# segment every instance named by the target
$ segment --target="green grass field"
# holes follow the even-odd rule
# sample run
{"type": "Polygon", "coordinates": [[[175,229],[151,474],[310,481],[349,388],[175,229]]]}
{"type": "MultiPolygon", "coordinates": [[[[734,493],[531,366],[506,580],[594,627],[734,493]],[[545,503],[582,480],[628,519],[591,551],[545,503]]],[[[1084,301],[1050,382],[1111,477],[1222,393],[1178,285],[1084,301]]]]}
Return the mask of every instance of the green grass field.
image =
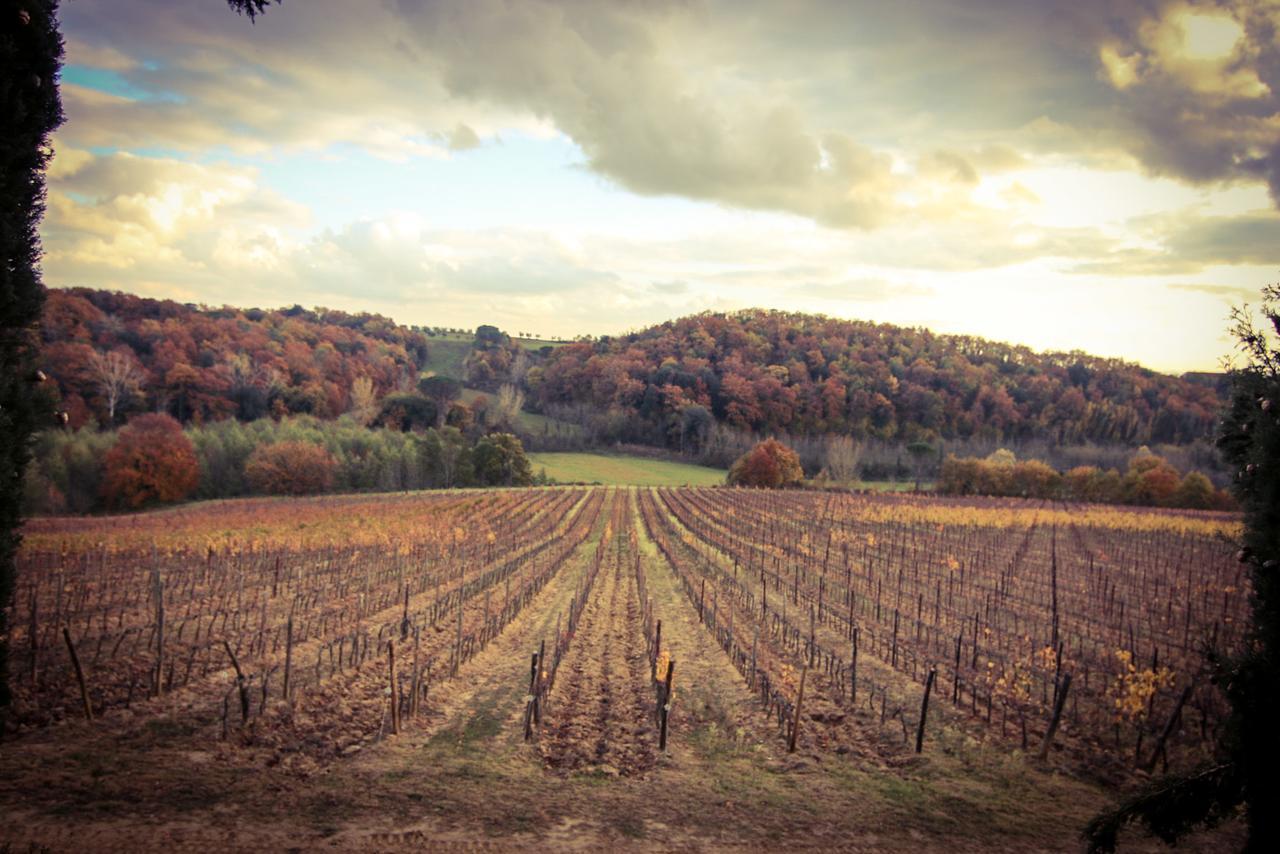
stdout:
{"type": "Polygon", "coordinates": [[[557,340],[524,338],[516,337],[512,337],[513,341],[527,350],[536,351],[548,346],[554,349],[571,342],[557,340]]]}
{"type": "MultiPolygon", "coordinates": [[[[422,370],[460,380],[464,378],[463,363],[470,352],[474,343],[474,335],[437,334],[428,339],[428,359],[422,370]]],[[[529,351],[537,351],[546,346],[558,348],[569,342],[539,339],[512,338],[514,342],[529,351]]]]}
{"type": "Polygon", "coordinates": [[[469,337],[453,337],[437,336],[428,339],[428,360],[423,367],[424,371],[462,381],[463,377],[463,363],[471,348],[473,339],[469,337]]]}
{"type": "Polygon", "coordinates": [[[635,457],[587,453],[531,453],[529,457],[535,474],[543,469],[552,481],[564,483],[597,483],[605,485],[670,486],[685,485],[703,486],[724,484],[725,470],[667,461],[635,457]]]}

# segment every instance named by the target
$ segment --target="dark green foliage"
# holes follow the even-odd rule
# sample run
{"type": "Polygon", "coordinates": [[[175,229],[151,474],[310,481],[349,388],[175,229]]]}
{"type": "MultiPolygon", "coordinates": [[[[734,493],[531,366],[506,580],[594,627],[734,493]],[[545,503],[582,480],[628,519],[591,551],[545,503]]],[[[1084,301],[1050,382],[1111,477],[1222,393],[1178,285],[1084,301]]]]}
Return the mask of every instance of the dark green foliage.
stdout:
{"type": "Polygon", "coordinates": [[[1223,743],[1238,772],[1249,825],[1249,849],[1257,851],[1280,851],[1280,804],[1275,777],[1280,770],[1280,642],[1280,396],[1280,353],[1272,343],[1280,332],[1280,284],[1265,288],[1263,312],[1272,329],[1256,330],[1245,311],[1236,311],[1236,334],[1250,363],[1233,373],[1233,391],[1218,445],[1229,468],[1236,472],[1235,491],[1243,509],[1245,528],[1240,559],[1248,565],[1252,586],[1252,620],[1247,651],[1240,658],[1223,663],[1220,678],[1234,711],[1223,743]]]}
{"type": "Polygon", "coordinates": [[[434,402],[441,414],[447,412],[450,402],[458,398],[462,390],[461,383],[452,378],[438,375],[421,378],[418,384],[418,388],[421,394],[434,402]]]}
{"type": "Polygon", "coordinates": [[[432,486],[443,488],[468,485],[474,481],[474,471],[471,448],[465,435],[455,427],[448,426],[427,431],[419,442],[419,460],[426,482],[432,486]]]}
{"type": "Polygon", "coordinates": [[[435,402],[421,395],[405,393],[393,393],[383,398],[376,425],[403,431],[421,430],[436,426],[439,410],[435,402]]]}
{"type": "Polygon", "coordinates": [[[677,430],[679,439],[678,448],[683,453],[696,454],[702,451],[715,425],[715,419],[707,408],[701,405],[693,404],[683,408],[677,416],[672,416],[672,429],[677,430]]]}
{"type": "Polygon", "coordinates": [[[477,328],[475,338],[475,346],[479,349],[485,349],[491,347],[504,347],[510,343],[509,336],[496,327],[491,325],[482,325],[477,328]]]}
{"type": "Polygon", "coordinates": [[[45,295],[38,269],[40,249],[37,229],[44,210],[44,171],[51,154],[49,135],[63,120],[57,82],[63,51],[56,20],[57,0],[0,0],[0,118],[4,129],[0,136],[0,710],[8,706],[7,657],[7,608],[13,595],[15,554],[20,541],[18,529],[24,488],[23,473],[29,458],[30,436],[45,416],[38,407],[32,360],[34,333],[45,295]]]}
{"type": "Polygon", "coordinates": [[[1085,830],[1090,854],[1116,851],[1118,832],[1127,823],[1139,819],[1156,836],[1170,844],[1197,827],[1211,828],[1229,816],[1239,794],[1239,782],[1230,764],[1218,764],[1181,777],[1168,777],[1158,780],[1114,810],[1092,820],[1085,830]]]}
{"type": "Polygon", "coordinates": [[[1212,825],[1243,804],[1248,828],[1247,852],[1280,851],[1280,799],[1275,778],[1280,768],[1280,657],[1280,386],[1280,352],[1273,343],[1280,332],[1280,284],[1265,288],[1262,312],[1271,329],[1257,329],[1244,309],[1235,312],[1235,333],[1249,362],[1231,374],[1232,392],[1217,442],[1227,465],[1235,474],[1235,492],[1244,514],[1244,533],[1239,558],[1250,570],[1252,618],[1243,651],[1236,659],[1214,654],[1215,682],[1222,687],[1232,709],[1218,744],[1221,763],[1186,776],[1168,778],[1092,822],[1085,833],[1092,851],[1114,851],[1117,830],[1126,822],[1140,821],[1160,837],[1172,842],[1196,825],[1212,825]]]}
{"type": "Polygon", "coordinates": [[[509,433],[493,433],[478,441],[473,452],[475,475],[481,485],[496,486],[527,486],[532,484],[533,478],[531,467],[519,438],[509,433]]]}
{"type": "MultiPolygon", "coordinates": [[[[272,0],[227,0],[228,6],[240,14],[244,15],[252,21],[256,21],[256,16],[263,13],[272,0]]],[[[281,0],[275,0],[278,4],[281,0]]]]}

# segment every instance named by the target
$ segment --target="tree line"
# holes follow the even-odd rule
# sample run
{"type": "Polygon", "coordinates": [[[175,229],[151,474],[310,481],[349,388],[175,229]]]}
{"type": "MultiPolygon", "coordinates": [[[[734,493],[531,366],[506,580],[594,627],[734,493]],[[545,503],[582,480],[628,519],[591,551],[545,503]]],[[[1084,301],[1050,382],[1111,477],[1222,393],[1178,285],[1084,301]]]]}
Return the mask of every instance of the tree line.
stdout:
{"type": "Polygon", "coordinates": [[[366,427],[350,417],[330,422],[308,415],[243,423],[232,419],[184,427],[168,414],[151,413],[137,416],[120,430],[47,430],[36,436],[34,459],[25,478],[24,510],[32,515],[134,510],[186,499],[220,499],[254,495],[289,495],[483,486],[528,486],[536,480],[520,439],[506,432],[468,433],[448,425],[416,431],[366,427]]]}
{"type": "Polygon", "coordinates": [[[942,462],[936,488],[939,493],[952,495],[982,495],[1066,500],[1093,503],[1122,504],[1208,510],[1233,510],[1238,507],[1228,492],[1218,488],[1201,472],[1191,470],[1182,475],[1164,458],[1153,453],[1144,446],[1132,456],[1123,474],[1116,469],[1084,465],[1060,472],[1040,460],[1017,460],[1012,452],[1002,449],[985,458],[963,458],[949,456],[942,462]]]}

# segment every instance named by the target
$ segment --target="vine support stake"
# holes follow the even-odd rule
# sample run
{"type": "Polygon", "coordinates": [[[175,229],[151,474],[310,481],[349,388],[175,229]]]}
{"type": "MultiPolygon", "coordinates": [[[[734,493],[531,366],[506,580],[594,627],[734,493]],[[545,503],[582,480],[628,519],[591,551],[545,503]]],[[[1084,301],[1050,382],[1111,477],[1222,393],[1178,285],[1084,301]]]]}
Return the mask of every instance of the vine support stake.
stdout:
{"type": "Polygon", "coordinates": [[[668,664],[664,690],[663,704],[661,718],[659,747],[661,751],[666,751],[668,728],[668,719],[672,698],[672,686],[675,660],[670,660],[668,664]]]}
{"type": "Polygon", "coordinates": [[[81,697],[85,719],[92,722],[93,718],[92,708],[90,702],[83,670],[68,629],[63,627],[62,632],[73,666],[81,697]]]}
{"type": "Polygon", "coordinates": [[[794,753],[796,748],[798,733],[800,725],[803,699],[808,669],[807,664],[802,670],[794,712],[791,730],[788,742],[788,753],[794,753]]]}
{"type": "Polygon", "coordinates": [[[394,641],[389,639],[387,643],[389,668],[388,674],[389,678],[389,696],[391,707],[391,730],[393,735],[398,735],[400,731],[400,709],[398,688],[396,676],[396,666],[394,641]]]}
{"type": "Polygon", "coordinates": [[[922,701],[920,719],[917,731],[915,750],[917,754],[922,753],[926,721],[930,694],[936,677],[936,667],[931,667],[927,678],[922,701]]]}

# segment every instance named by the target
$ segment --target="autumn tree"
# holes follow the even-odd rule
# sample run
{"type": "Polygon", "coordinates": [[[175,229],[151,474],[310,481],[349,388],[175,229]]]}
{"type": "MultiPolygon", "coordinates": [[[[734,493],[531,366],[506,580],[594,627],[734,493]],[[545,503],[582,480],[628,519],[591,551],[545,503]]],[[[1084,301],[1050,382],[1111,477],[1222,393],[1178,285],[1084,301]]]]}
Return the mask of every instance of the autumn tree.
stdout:
{"type": "Polygon", "coordinates": [[[1177,507],[1192,509],[1212,509],[1220,505],[1215,489],[1211,481],[1203,473],[1192,471],[1185,475],[1173,495],[1172,505],[1177,507]]]}
{"type": "Polygon", "coordinates": [[[858,478],[858,467],[862,452],[862,445],[849,435],[832,435],[827,437],[824,443],[824,462],[827,476],[838,483],[850,483],[858,478]]]}
{"type": "Polygon", "coordinates": [[[775,439],[771,438],[758,443],[734,462],[727,475],[727,483],[733,485],[775,488],[797,484],[803,480],[803,472],[798,456],[795,451],[775,439]]]}
{"type": "Polygon", "coordinates": [[[846,434],[855,437],[965,439],[978,436],[1009,443],[1035,438],[1072,443],[1184,443],[1207,437],[1212,431],[1220,393],[1212,376],[1163,376],[1120,361],[1075,354],[1040,354],[1018,346],[960,336],[789,312],[746,310],[724,314],[706,313],[670,321],[631,334],[554,348],[527,375],[526,385],[537,411],[584,405],[599,413],[619,409],[674,447],[682,436],[670,418],[674,401],[705,406],[719,422],[745,432],[799,436],[846,434]]]}
{"type": "Polygon", "coordinates": [[[109,506],[115,509],[134,509],[154,503],[166,503],[181,500],[193,492],[199,481],[199,467],[194,447],[176,420],[165,414],[146,414],[133,419],[120,432],[115,444],[105,456],[102,488],[103,496],[109,506]]]}
{"type": "Polygon", "coordinates": [[[114,425],[118,406],[139,390],[145,377],[144,372],[131,351],[126,348],[119,348],[105,353],[96,350],[89,364],[99,392],[107,405],[108,425],[114,425]]]}
{"type": "Polygon", "coordinates": [[[1125,502],[1133,504],[1163,506],[1171,504],[1180,482],[1180,477],[1177,471],[1163,458],[1150,452],[1144,445],[1130,461],[1129,466],[1122,483],[1122,490],[1125,502]]]}
{"type": "Polygon", "coordinates": [[[353,380],[351,390],[351,406],[349,411],[353,418],[362,425],[368,426],[378,414],[378,404],[376,394],[372,380],[366,376],[360,376],[353,380]]]}
{"type": "Polygon", "coordinates": [[[321,446],[307,441],[284,441],[273,444],[260,446],[248,457],[245,468],[245,476],[253,492],[278,495],[303,495],[324,493],[332,489],[336,464],[331,454],[321,446]]]}
{"type": "Polygon", "coordinates": [[[493,406],[490,409],[490,422],[496,427],[507,429],[513,429],[524,404],[525,394],[515,386],[508,383],[500,387],[493,406]]]}

